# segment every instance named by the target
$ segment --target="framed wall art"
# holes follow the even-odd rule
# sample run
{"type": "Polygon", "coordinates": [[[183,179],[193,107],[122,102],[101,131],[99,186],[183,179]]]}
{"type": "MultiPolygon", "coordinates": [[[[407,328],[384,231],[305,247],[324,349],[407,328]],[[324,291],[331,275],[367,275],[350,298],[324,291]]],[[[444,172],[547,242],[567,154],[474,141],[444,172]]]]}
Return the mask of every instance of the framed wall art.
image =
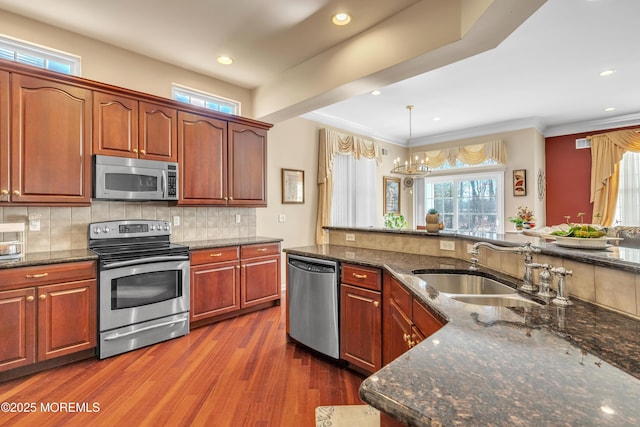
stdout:
{"type": "Polygon", "coordinates": [[[526,170],[524,169],[513,170],[513,196],[526,196],[526,170]]]}
{"type": "Polygon", "coordinates": [[[295,170],[282,168],[281,170],[282,178],[281,176],[282,184],[282,203],[287,204],[304,203],[304,170],[295,170]]]}
{"type": "Polygon", "coordinates": [[[400,214],[401,181],[400,178],[388,177],[383,177],[384,197],[384,204],[383,208],[384,210],[383,214],[385,215],[390,213],[395,214],[400,214]]]}

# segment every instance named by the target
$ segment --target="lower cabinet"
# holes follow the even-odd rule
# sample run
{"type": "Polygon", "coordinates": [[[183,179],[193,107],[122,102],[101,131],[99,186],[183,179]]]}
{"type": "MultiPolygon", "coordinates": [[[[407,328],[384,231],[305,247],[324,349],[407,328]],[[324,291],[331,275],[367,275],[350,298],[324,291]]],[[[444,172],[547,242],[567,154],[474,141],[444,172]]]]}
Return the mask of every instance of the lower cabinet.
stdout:
{"type": "Polygon", "coordinates": [[[259,308],[271,302],[280,302],[280,243],[264,244],[195,250],[191,252],[191,260],[190,319],[192,324],[200,325],[244,313],[244,309],[259,308]]]}
{"type": "Polygon", "coordinates": [[[384,327],[383,336],[383,364],[389,363],[420,342],[431,335],[443,326],[443,322],[417,301],[411,295],[398,281],[386,272],[383,279],[383,292],[384,296],[383,307],[383,323],[384,327]]]}
{"type": "Polygon", "coordinates": [[[380,277],[380,270],[347,264],[342,264],[340,308],[340,348],[341,358],[363,371],[370,373],[377,371],[382,367],[382,301],[380,277]]]}
{"type": "Polygon", "coordinates": [[[94,262],[60,264],[49,266],[8,269],[0,272],[0,334],[2,341],[0,348],[0,372],[56,358],[85,350],[90,350],[96,346],[97,332],[97,297],[96,268],[94,262]]]}

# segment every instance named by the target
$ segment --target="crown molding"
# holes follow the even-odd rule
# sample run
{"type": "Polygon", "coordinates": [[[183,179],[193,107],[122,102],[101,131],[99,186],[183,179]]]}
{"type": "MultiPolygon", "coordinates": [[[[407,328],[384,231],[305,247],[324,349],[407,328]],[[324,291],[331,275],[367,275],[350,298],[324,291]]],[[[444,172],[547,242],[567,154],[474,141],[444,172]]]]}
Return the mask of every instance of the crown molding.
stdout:
{"type": "Polygon", "coordinates": [[[629,114],[592,120],[569,123],[552,126],[547,127],[544,132],[544,137],[549,137],[574,134],[600,130],[607,129],[631,126],[640,124],[640,113],[629,114]]]}
{"type": "Polygon", "coordinates": [[[379,140],[401,146],[408,146],[406,139],[399,139],[376,131],[375,129],[333,116],[320,113],[316,111],[312,111],[301,116],[303,118],[325,125],[331,126],[343,130],[370,137],[379,140]]]}

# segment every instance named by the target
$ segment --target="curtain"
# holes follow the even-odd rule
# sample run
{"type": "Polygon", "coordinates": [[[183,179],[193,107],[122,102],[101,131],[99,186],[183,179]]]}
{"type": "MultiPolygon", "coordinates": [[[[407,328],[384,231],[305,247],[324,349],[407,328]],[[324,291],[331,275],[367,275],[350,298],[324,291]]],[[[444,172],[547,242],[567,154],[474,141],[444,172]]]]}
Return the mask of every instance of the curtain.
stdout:
{"type": "Polygon", "coordinates": [[[591,195],[590,200],[593,204],[594,215],[600,215],[600,225],[609,226],[613,223],[619,183],[619,163],[626,151],[640,152],[640,134],[633,130],[623,130],[586,137],[591,141],[591,195]]]}
{"type": "Polygon", "coordinates": [[[370,227],[375,226],[376,220],[376,164],[374,160],[363,158],[356,160],[352,155],[337,153],[334,159],[333,186],[331,220],[331,225],[347,227],[370,227]]]}
{"type": "Polygon", "coordinates": [[[318,176],[317,180],[318,184],[318,207],[316,233],[316,243],[321,244],[326,243],[326,233],[323,227],[330,226],[332,205],[331,197],[333,193],[333,181],[332,177],[334,166],[335,153],[352,154],[356,160],[362,157],[375,159],[378,166],[382,164],[381,146],[372,140],[352,135],[344,134],[331,129],[322,128],[319,133],[318,176]]]}
{"type": "Polygon", "coordinates": [[[464,163],[471,165],[479,164],[489,159],[491,159],[501,164],[506,164],[506,152],[504,144],[501,140],[493,140],[484,143],[455,147],[444,148],[439,150],[427,151],[424,153],[428,158],[426,163],[429,167],[436,168],[447,162],[453,166],[459,160],[464,163]]]}
{"type": "Polygon", "coordinates": [[[640,193],[638,189],[640,182],[640,152],[627,152],[620,163],[620,174],[618,195],[618,199],[615,217],[620,224],[631,225],[640,225],[640,193]]]}

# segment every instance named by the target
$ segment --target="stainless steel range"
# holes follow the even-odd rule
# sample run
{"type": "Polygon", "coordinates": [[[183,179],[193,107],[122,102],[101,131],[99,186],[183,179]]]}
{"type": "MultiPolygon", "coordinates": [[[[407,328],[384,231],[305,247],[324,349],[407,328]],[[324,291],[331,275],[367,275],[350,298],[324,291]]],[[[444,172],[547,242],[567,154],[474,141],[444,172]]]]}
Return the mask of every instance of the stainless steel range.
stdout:
{"type": "Polygon", "coordinates": [[[99,297],[99,334],[98,355],[101,359],[187,334],[189,330],[189,247],[170,243],[171,228],[169,222],[153,220],[123,220],[89,224],[89,247],[99,255],[98,277],[99,297]]]}

